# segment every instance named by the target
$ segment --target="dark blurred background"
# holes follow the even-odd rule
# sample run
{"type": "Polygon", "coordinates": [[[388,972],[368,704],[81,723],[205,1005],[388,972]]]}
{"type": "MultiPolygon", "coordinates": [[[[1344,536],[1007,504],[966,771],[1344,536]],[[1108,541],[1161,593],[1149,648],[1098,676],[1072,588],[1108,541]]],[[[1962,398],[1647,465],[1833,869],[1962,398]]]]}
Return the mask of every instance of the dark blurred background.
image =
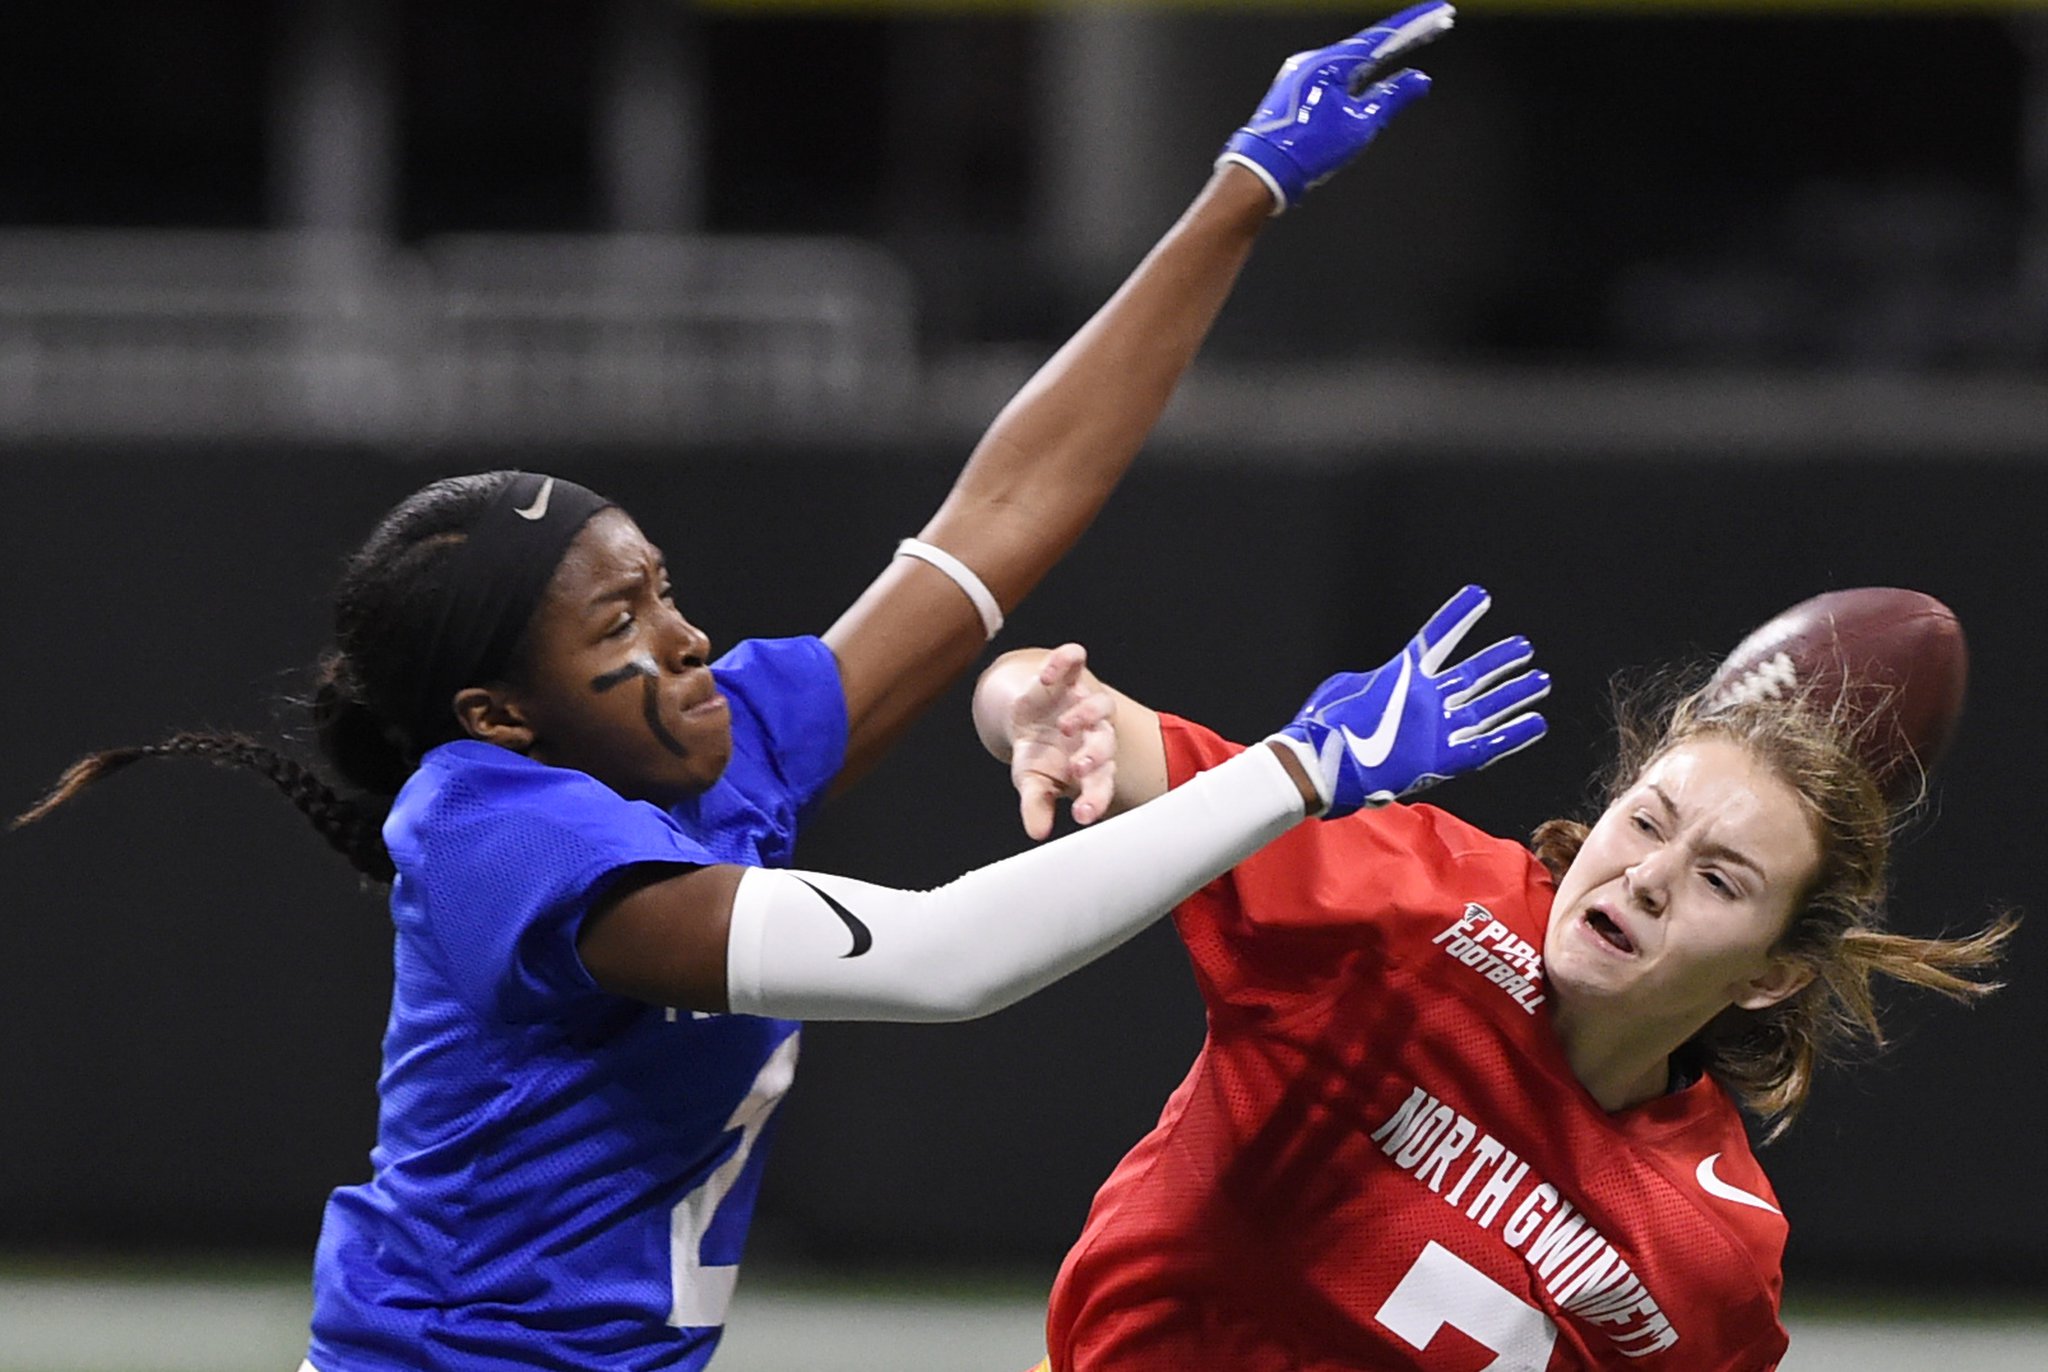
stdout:
{"type": "MultiPolygon", "coordinates": [[[[179,6],[71,1],[0,8],[0,576],[10,595],[0,647],[0,809],[20,810],[79,752],[198,724],[291,728],[339,560],[387,505],[437,474],[515,464],[558,470],[616,496],[668,550],[686,610],[719,639],[822,630],[933,507],[983,424],[1174,218],[1282,58],[1375,17],[1355,6],[681,5],[649,0],[191,0],[179,6]]],[[[1353,169],[1273,227],[1159,437],[1096,530],[1014,618],[1003,644],[1083,639],[1103,674],[1145,700],[1245,737],[1271,730],[1328,669],[1380,659],[1457,583],[1480,579],[1558,677],[1549,742],[1442,800],[1503,833],[1585,807],[1617,669],[1714,657],[1779,607],[1836,586],[1907,584],[1948,600],[1971,634],[1973,692],[1959,742],[1898,865],[1898,923],[1916,933],[1973,927],[2002,905],[2029,910],[2006,992],[1976,1011],[1894,996],[1895,1051],[1826,1078],[1800,1127],[1764,1155],[1793,1222],[1789,1283],[2022,1292],[2048,1283],[2048,1209],[2031,1175],[2048,1114],[2048,887],[2039,868],[2041,606],[2048,601],[2048,11],[2016,5],[1479,4],[1422,64],[1438,83],[1353,169]]],[[[0,849],[0,1254],[309,1254],[326,1189],[366,1175],[390,938],[381,906],[278,798],[239,776],[144,767],[0,849]]],[[[765,1264],[1050,1273],[1107,1170],[1149,1124],[1201,1039],[1201,1010],[1176,941],[1163,928],[1026,1005],[968,1027],[811,1027],[751,1250],[765,1264]]],[[[931,884],[1021,844],[1002,771],[973,745],[962,686],[863,789],[820,820],[801,861],[887,882],[931,884]]]]}

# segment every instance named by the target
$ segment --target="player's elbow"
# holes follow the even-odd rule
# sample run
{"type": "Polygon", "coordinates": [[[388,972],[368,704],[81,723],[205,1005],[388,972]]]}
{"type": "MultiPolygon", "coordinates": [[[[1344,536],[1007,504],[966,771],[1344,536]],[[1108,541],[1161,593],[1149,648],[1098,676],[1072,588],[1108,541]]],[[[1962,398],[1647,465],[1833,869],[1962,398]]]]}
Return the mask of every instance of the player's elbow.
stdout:
{"type": "Polygon", "coordinates": [[[1022,1000],[1036,988],[1030,980],[1014,975],[1000,975],[965,970],[955,967],[944,974],[927,979],[918,993],[920,1020],[932,1023],[959,1023],[983,1018],[1022,1000]]]}

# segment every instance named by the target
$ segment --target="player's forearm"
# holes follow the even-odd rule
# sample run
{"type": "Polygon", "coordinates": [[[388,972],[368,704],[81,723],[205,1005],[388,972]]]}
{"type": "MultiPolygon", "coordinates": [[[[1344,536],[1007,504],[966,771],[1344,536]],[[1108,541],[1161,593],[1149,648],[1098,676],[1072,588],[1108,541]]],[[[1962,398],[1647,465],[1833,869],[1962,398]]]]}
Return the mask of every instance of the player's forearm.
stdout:
{"type": "Polygon", "coordinates": [[[979,570],[1004,605],[1014,605],[1087,527],[1137,453],[1219,314],[1271,208],[1270,195],[1252,175],[1232,166],[1218,172],[1187,212],[1103,308],[1037,373],[993,422],[947,499],[921,536],[953,551],[979,570]]]}
{"type": "Polygon", "coordinates": [[[808,1019],[939,1021],[973,1018],[1010,1005],[1118,946],[1196,890],[1304,819],[1305,799],[1285,758],[1262,746],[1223,763],[1144,809],[974,871],[935,891],[906,892],[823,874],[751,870],[732,896],[727,970],[730,1008],[736,1012],[808,1019]]]}

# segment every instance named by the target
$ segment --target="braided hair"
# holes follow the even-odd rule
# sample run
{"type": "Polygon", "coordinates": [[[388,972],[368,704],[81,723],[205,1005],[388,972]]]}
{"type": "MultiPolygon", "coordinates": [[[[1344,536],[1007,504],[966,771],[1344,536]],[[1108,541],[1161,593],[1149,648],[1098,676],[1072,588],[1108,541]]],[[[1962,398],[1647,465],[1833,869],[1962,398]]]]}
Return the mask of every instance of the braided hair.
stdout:
{"type": "Polygon", "coordinates": [[[11,821],[14,829],[39,820],[85,788],[146,758],[185,757],[254,771],[270,780],[357,871],[378,882],[390,882],[395,869],[380,832],[393,800],[426,751],[461,734],[452,709],[438,718],[418,719],[416,705],[437,622],[433,579],[515,473],[501,471],[439,480],[419,490],[388,513],[346,562],[333,596],[334,644],[322,657],[309,707],[320,767],[298,760],[277,746],[237,733],[183,730],[151,745],[100,750],[74,761],[45,797],[11,821]]]}

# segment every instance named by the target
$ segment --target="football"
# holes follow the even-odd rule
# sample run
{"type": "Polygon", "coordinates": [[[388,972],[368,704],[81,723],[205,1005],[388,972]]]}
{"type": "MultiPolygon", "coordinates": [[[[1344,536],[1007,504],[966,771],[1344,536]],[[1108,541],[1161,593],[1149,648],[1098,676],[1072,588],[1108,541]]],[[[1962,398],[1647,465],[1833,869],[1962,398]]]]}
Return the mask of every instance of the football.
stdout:
{"type": "Polygon", "coordinates": [[[1858,588],[1825,593],[1792,606],[1747,635],[1717,670],[1708,687],[1709,705],[1763,698],[1778,698],[1809,688],[1830,705],[1847,691],[1852,707],[1877,716],[1863,737],[1861,752],[1890,801],[1911,800],[1924,775],[1931,772],[1952,739],[1962,709],[1967,677],[1967,648],[1956,614],[1940,601],[1919,591],[1893,588],[1858,588]]]}

